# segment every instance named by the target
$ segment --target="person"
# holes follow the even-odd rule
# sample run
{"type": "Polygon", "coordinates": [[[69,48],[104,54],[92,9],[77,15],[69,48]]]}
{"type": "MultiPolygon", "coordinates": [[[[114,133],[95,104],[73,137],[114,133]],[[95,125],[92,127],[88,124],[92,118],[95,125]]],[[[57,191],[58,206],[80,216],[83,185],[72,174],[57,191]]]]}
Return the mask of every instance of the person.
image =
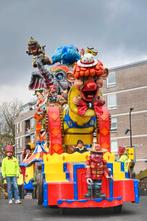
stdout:
{"type": "Polygon", "coordinates": [[[106,195],[101,191],[102,187],[102,181],[104,176],[107,178],[111,178],[111,176],[109,170],[108,170],[106,161],[103,158],[103,154],[107,151],[106,149],[102,149],[100,145],[99,144],[95,144],[90,150],[90,155],[88,160],[86,164],[86,176],[88,187],[88,191],[85,196],[87,198],[93,198],[91,197],[98,198],[102,198],[102,199],[106,198],[106,195]]]}
{"type": "Polygon", "coordinates": [[[65,145],[65,147],[64,148],[66,153],[71,154],[75,152],[75,146],[71,145],[65,145]]]}
{"type": "Polygon", "coordinates": [[[7,187],[8,196],[9,204],[13,204],[12,197],[14,191],[15,204],[20,204],[21,202],[20,200],[18,187],[17,182],[17,178],[19,175],[19,166],[18,161],[13,155],[13,146],[9,145],[7,145],[5,149],[6,153],[6,157],[3,159],[2,164],[2,173],[3,179],[6,179],[7,187]]]}
{"type": "Polygon", "coordinates": [[[18,176],[17,181],[18,187],[20,198],[21,199],[25,198],[24,197],[24,178],[22,170],[22,168],[20,168],[19,178],[18,176]]]}
{"type": "Polygon", "coordinates": [[[77,143],[76,147],[75,148],[75,152],[83,153],[88,151],[86,147],[84,146],[84,142],[82,140],[78,140],[77,143]]]}
{"type": "Polygon", "coordinates": [[[128,172],[129,177],[131,178],[135,178],[135,174],[134,169],[135,164],[134,160],[132,160],[130,159],[125,147],[123,146],[119,146],[118,150],[119,160],[117,160],[124,163],[124,170],[127,174],[128,172]]]}
{"type": "Polygon", "coordinates": [[[124,163],[124,171],[127,172],[128,172],[130,161],[128,155],[126,151],[126,148],[123,146],[119,146],[118,151],[119,159],[117,160],[124,163]]]}
{"type": "Polygon", "coordinates": [[[31,148],[29,144],[27,144],[25,149],[24,150],[22,154],[22,160],[24,161],[28,159],[31,155],[31,148]]]}

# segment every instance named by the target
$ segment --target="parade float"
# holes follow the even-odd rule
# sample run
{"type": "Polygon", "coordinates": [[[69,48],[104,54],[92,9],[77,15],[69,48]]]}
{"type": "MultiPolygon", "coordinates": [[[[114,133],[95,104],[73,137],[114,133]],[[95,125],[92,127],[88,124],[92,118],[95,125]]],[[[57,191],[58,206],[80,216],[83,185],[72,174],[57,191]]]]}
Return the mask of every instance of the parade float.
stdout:
{"type": "Polygon", "coordinates": [[[111,120],[109,111],[106,107],[102,92],[103,83],[106,79],[108,75],[108,70],[96,57],[98,53],[94,48],[88,48],[79,50],[72,45],[68,45],[57,48],[54,55],[50,58],[45,54],[45,47],[40,45],[36,40],[31,37],[28,43],[27,53],[32,57],[32,64],[35,70],[32,74],[29,89],[33,90],[37,98],[36,109],[34,116],[36,122],[35,141],[35,148],[30,157],[22,162],[22,167],[24,167],[24,175],[28,184],[36,177],[38,203],[46,207],[56,206],[60,208],[82,208],[99,207],[101,208],[112,207],[115,212],[121,212],[122,206],[125,202],[139,203],[138,186],[138,180],[131,178],[129,173],[124,168],[124,162],[116,161],[114,155],[111,151],[110,134],[111,120]],[[76,143],[81,140],[87,150],[82,152],[76,151],[76,143]],[[42,168],[36,173],[38,165],[42,168]]]}

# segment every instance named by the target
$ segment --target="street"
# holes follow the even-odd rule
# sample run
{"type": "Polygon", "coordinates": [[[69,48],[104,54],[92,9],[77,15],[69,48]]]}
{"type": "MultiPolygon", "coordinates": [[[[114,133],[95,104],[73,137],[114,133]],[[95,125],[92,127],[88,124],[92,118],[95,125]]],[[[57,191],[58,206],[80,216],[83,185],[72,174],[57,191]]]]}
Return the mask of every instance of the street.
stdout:
{"type": "Polygon", "coordinates": [[[138,204],[128,203],[123,206],[123,209],[121,214],[114,214],[112,210],[113,209],[65,209],[64,214],[62,215],[60,214],[60,210],[57,208],[43,208],[42,206],[38,206],[36,200],[29,200],[25,199],[21,205],[8,205],[8,204],[7,200],[0,200],[0,221],[9,221],[7,220],[14,221],[45,221],[54,219],[54,221],[63,220],[71,220],[69,221],[78,220],[85,220],[89,221],[98,220],[105,221],[103,220],[116,221],[143,221],[147,220],[147,196],[142,196],[140,199],[140,203],[138,204]]]}

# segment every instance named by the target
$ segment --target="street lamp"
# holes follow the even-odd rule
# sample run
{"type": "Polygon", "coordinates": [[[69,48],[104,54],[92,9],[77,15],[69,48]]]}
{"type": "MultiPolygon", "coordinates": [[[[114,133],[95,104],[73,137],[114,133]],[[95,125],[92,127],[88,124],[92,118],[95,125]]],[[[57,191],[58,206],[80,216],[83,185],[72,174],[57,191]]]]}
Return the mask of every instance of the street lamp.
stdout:
{"type": "Polygon", "coordinates": [[[130,133],[130,147],[132,147],[133,146],[132,141],[132,123],[131,114],[134,109],[133,107],[129,109],[129,129],[126,129],[125,133],[126,135],[129,131],[130,133]]]}

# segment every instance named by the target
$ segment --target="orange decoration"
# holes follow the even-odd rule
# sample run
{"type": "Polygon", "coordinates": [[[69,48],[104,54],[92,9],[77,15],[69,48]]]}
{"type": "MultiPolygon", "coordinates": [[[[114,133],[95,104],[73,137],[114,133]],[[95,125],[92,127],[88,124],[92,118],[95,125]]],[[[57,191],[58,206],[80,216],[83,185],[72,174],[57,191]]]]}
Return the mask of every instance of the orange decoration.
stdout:
{"type": "Polygon", "coordinates": [[[80,71],[80,76],[84,76],[85,71],[84,73],[84,71],[80,71]]]}
{"type": "Polygon", "coordinates": [[[59,116],[55,113],[53,113],[52,112],[51,117],[53,120],[57,120],[59,116]]]}
{"type": "Polygon", "coordinates": [[[61,145],[57,144],[53,144],[55,145],[52,145],[52,148],[56,154],[57,153],[61,150],[61,145]]]}
{"type": "Polygon", "coordinates": [[[85,67],[81,67],[81,71],[86,71],[86,68],[85,67]]]}
{"type": "Polygon", "coordinates": [[[77,65],[79,64],[75,64],[73,72],[74,77],[77,78],[84,76],[97,76],[95,75],[99,76],[104,74],[104,68],[102,63],[100,62],[98,62],[96,66],[88,67],[81,67],[77,65]]]}
{"type": "Polygon", "coordinates": [[[108,130],[107,128],[103,128],[102,127],[101,132],[103,135],[107,135],[109,131],[108,130]]]}
{"type": "Polygon", "coordinates": [[[57,136],[60,132],[61,131],[57,128],[54,128],[52,131],[52,135],[57,136]]]}
{"type": "Polygon", "coordinates": [[[78,66],[76,66],[76,71],[80,71],[81,68],[78,66]]]}
{"type": "Polygon", "coordinates": [[[93,73],[95,74],[95,69],[93,68],[90,69],[90,74],[94,74],[93,73]]]}
{"type": "Polygon", "coordinates": [[[89,76],[89,73],[90,75],[88,68],[85,72],[85,76],[89,76]]]}
{"type": "Polygon", "coordinates": [[[97,65],[96,68],[97,71],[101,68],[97,65]]]}

